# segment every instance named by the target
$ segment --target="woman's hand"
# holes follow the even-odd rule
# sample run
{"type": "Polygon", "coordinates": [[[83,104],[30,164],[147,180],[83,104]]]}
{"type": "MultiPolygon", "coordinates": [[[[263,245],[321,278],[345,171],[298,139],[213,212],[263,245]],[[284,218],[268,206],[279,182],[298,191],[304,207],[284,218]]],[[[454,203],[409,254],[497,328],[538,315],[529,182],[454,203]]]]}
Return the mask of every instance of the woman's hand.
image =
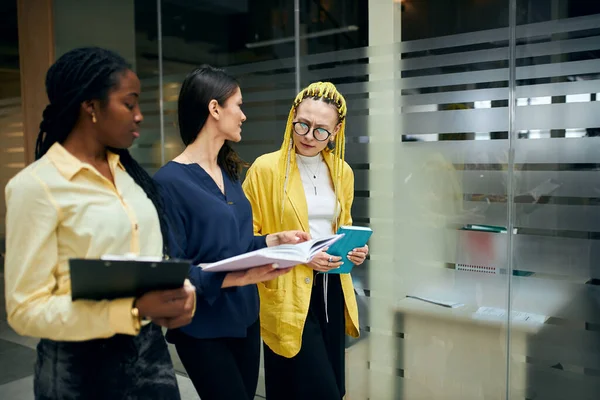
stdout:
{"type": "Polygon", "coordinates": [[[244,286],[261,282],[269,281],[289,272],[293,268],[278,268],[276,264],[270,264],[264,266],[253,268],[243,271],[230,272],[226,276],[222,284],[222,288],[237,286],[244,286]]]}
{"type": "Polygon", "coordinates": [[[149,318],[156,324],[172,329],[187,325],[191,322],[195,308],[196,297],[195,296],[195,288],[187,279],[183,287],[178,289],[155,291],[149,292],[136,299],[134,305],[139,311],[140,317],[145,318],[149,318]]]}
{"type": "Polygon", "coordinates": [[[273,234],[267,235],[266,242],[268,247],[278,246],[284,244],[296,244],[304,242],[310,240],[311,238],[309,234],[305,232],[298,230],[293,230],[291,231],[285,231],[273,234]]]}
{"type": "Polygon", "coordinates": [[[331,255],[325,252],[329,248],[325,248],[324,250],[315,256],[308,266],[315,270],[319,272],[327,272],[331,270],[339,268],[339,267],[344,264],[340,261],[341,257],[331,255]]]}
{"type": "Polygon", "coordinates": [[[366,245],[363,247],[354,249],[350,252],[348,254],[348,258],[353,264],[357,265],[357,266],[362,264],[365,260],[368,254],[369,250],[368,245],[366,245]]]}

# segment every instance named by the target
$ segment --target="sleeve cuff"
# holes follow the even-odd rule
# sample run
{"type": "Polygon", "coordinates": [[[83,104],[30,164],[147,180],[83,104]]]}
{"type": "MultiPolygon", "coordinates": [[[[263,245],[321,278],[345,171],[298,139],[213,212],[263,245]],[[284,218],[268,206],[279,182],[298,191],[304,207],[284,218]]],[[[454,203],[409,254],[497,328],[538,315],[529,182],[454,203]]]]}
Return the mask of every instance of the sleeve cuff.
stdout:
{"type": "Polygon", "coordinates": [[[214,303],[221,294],[222,290],[222,285],[224,280],[227,273],[225,272],[202,272],[202,282],[201,293],[204,299],[211,305],[214,303]]]}
{"type": "Polygon", "coordinates": [[[140,330],[140,325],[138,320],[137,322],[131,313],[135,298],[124,298],[110,301],[109,306],[109,323],[111,328],[116,334],[137,335],[140,330]]]}
{"type": "Polygon", "coordinates": [[[268,247],[267,246],[267,241],[266,243],[267,237],[267,235],[263,235],[265,236],[254,236],[253,241],[253,249],[251,250],[257,250],[268,247]]]}

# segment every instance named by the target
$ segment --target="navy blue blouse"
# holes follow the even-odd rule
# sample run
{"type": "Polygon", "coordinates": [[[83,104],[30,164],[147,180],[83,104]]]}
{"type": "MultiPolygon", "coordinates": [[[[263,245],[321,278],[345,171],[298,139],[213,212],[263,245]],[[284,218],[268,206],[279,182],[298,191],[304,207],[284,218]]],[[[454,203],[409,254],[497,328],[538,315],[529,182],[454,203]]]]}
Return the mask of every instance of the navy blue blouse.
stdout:
{"type": "Polygon", "coordinates": [[[259,312],[259,300],[256,285],[248,285],[243,287],[221,288],[226,273],[204,272],[197,264],[214,262],[261,248],[266,247],[266,236],[254,236],[251,205],[245,196],[240,181],[232,181],[223,169],[225,196],[220,190],[214,181],[203,168],[196,164],[182,164],[171,161],[161,168],[154,177],[160,187],[170,225],[171,236],[170,240],[171,256],[191,260],[193,264],[190,268],[189,277],[197,290],[197,300],[195,316],[190,324],[179,329],[184,333],[197,338],[245,337],[247,328],[257,321],[259,312]]]}

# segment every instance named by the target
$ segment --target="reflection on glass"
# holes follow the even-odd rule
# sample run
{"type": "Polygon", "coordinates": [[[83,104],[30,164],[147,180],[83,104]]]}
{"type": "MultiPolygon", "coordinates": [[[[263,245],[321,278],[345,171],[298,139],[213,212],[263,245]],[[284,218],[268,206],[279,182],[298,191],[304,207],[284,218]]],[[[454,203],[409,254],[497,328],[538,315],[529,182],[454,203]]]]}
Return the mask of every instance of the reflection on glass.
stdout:
{"type": "MultiPolygon", "coordinates": [[[[515,227],[513,261],[513,271],[530,271],[527,276],[513,274],[513,314],[518,311],[540,317],[544,323],[524,329],[521,324],[512,323],[511,336],[520,340],[511,342],[509,357],[511,368],[509,393],[511,398],[584,399],[595,397],[600,387],[598,360],[600,297],[598,286],[598,256],[596,234],[599,228],[597,211],[598,183],[598,145],[595,138],[600,127],[599,108],[594,89],[600,81],[600,7],[594,2],[572,1],[541,3],[531,8],[527,1],[518,1],[520,19],[517,31],[521,51],[517,51],[517,74],[516,89],[519,96],[515,124],[519,131],[515,147],[516,193],[529,192],[537,195],[515,197],[515,227]]],[[[511,321],[516,321],[519,315],[513,315],[511,321]]]]}

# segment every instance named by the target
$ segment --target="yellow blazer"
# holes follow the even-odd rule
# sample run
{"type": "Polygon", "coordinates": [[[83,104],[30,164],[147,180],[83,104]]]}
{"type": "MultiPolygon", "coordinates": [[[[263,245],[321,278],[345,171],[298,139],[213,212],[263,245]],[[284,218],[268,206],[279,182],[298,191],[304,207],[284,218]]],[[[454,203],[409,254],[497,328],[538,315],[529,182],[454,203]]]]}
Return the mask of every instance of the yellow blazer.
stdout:
{"type": "MultiPolygon", "coordinates": [[[[243,185],[244,191],[252,206],[254,230],[255,234],[264,235],[287,230],[302,230],[309,233],[308,211],[304,189],[295,159],[292,156],[284,209],[282,219],[281,212],[282,202],[279,184],[280,171],[278,167],[281,151],[260,156],[249,169],[243,185]]],[[[261,332],[263,340],[275,353],[288,358],[294,357],[300,351],[302,334],[309,307],[313,282],[313,269],[305,265],[299,265],[292,269],[289,273],[264,283],[259,283],[261,332]]],[[[345,319],[346,333],[354,337],[359,337],[358,310],[353,286],[350,274],[341,274],[340,278],[345,300],[345,319]]],[[[342,199],[341,210],[337,225],[352,225],[351,210],[354,194],[354,175],[349,165],[344,162],[343,180],[339,189],[342,199]]],[[[331,174],[334,155],[323,151],[323,156],[331,174]]]]}

